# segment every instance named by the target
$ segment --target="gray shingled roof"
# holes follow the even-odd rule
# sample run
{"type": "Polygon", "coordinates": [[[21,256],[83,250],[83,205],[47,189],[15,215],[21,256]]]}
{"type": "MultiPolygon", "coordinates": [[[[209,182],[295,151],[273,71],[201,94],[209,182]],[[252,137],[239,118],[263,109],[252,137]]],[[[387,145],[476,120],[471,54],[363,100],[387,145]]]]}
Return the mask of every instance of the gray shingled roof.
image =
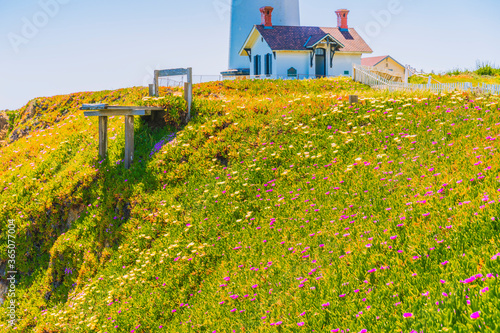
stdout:
{"type": "Polygon", "coordinates": [[[345,46],[339,52],[358,52],[369,53],[373,52],[372,50],[357,32],[352,27],[347,31],[342,31],[338,28],[295,26],[273,26],[272,29],[267,29],[262,25],[255,25],[256,28],[268,44],[273,51],[281,51],[288,50],[305,51],[310,49],[309,47],[328,34],[329,34],[345,46]]]}

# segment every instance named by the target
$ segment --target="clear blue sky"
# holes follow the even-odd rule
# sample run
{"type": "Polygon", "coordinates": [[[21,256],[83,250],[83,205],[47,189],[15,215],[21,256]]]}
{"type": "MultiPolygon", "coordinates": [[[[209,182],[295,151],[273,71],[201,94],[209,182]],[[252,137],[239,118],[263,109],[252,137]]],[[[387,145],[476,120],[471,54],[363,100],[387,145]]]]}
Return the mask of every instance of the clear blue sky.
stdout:
{"type": "MultiPolygon", "coordinates": [[[[160,68],[193,67],[195,75],[217,74],[227,69],[229,38],[229,0],[143,0],[139,1],[119,0],[0,0],[0,109],[13,109],[21,107],[34,97],[145,85],[152,81],[151,70],[160,68]],[[43,14],[42,3],[49,3],[59,1],[59,8],[52,6],[45,9],[50,15],[43,14]],[[41,27],[36,30],[26,28],[35,21],[41,27]]],[[[350,9],[349,25],[366,37],[376,56],[389,54],[404,64],[409,64],[418,69],[441,71],[454,68],[474,68],[477,60],[489,61],[500,66],[500,19],[500,0],[467,1],[463,0],[354,0],[301,0],[301,24],[313,26],[336,26],[335,10],[341,8],[350,9]],[[394,1],[399,2],[389,17],[376,14],[388,10],[394,1]]]]}

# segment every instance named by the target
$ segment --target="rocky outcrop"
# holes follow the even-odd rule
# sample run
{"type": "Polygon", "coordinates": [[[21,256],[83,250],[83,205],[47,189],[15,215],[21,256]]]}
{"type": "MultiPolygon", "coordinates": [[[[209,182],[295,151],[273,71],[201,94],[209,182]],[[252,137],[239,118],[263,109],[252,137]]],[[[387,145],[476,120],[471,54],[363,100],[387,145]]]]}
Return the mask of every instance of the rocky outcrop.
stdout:
{"type": "Polygon", "coordinates": [[[85,206],[84,205],[81,205],[77,206],[72,206],[69,211],[67,220],[66,221],[66,227],[68,231],[71,227],[73,222],[77,220],[80,216],[81,213],[85,210],[85,206]]]}
{"type": "Polygon", "coordinates": [[[6,262],[2,262],[4,263],[0,264],[0,306],[3,305],[3,304],[5,300],[5,295],[7,294],[9,285],[8,281],[6,279],[5,272],[6,266],[6,262]]]}
{"type": "Polygon", "coordinates": [[[18,111],[19,113],[13,129],[8,138],[4,138],[9,144],[26,136],[35,131],[46,129],[63,120],[70,111],[68,108],[57,108],[56,110],[54,104],[50,108],[46,105],[35,100],[33,100],[18,111]],[[57,112],[54,119],[54,112],[57,112]]]}
{"type": "Polygon", "coordinates": [[[0,112],[0,141],[6,140],[5,139],[6,137],[10,126],[9,122],[9,118],[7,114],[4,112],[0,112]]]}
{"type": "Polygon", "coordinates": [[[9,142],[11,143],[25,136],[27,136],[30,131],[30,128],[25,128],[23,129],[17,128],[15,129],[14,129],[9,137],[9,142]]]}
{"type": "Polygon", "coordinates": [[[41,114],[39,111],[37,115],[37,110],[38,106],[36,100],[33,100],[23,109],[20,110],[20,121],[14,125],[15,127],[8,137],[8,142],[11,143],[18,140],[23,137],[27,136],[33,130],[37,128],[40,121],[35,122],[35,120],[41,116],[41,114]]]}

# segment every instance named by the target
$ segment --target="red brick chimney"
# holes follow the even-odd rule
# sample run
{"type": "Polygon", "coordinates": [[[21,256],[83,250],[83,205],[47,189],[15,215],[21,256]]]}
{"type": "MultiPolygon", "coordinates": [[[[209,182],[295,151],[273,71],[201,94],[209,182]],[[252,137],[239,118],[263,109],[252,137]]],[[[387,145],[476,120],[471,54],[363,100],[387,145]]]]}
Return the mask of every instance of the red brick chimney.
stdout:
{"type": "Polygon", "coordinates": [[[337,16],[338,20],[338,28],[342,31],[348,31],[348,24],[347,22],[349,10],[345,9],[341,9],[336,11],[337,16]]]}
{"type": "Polygon", "coordinates": [[[274,8],[270,6],[266,6],[260,8],[262,22],[262,26],[263,24],[265,28],[272,28],[272,13],[274,8]]]}

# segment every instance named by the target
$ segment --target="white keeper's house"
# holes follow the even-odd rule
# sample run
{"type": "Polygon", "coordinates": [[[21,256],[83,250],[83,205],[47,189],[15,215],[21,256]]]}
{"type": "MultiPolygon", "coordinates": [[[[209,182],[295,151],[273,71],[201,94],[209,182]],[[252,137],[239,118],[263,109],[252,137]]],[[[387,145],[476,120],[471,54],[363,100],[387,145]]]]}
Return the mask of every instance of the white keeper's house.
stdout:
{"type": "Polygon", "coordinates": [[[374,52],[355,30],[348,27],[348,10],[343,9],[336,11],[337,17],[337,27],[322,27],[273,25],[272,16],[274,8],[270,6],[260,7],[261,19],[261,25],[254,25],[238,53],[240,57],[246,57],[249,67],[249,71],[243,71],[253,76],[276,78],[305,78],[331,76],[351,76],[353,64],[361,64],[362,55],[374,52]]]}

